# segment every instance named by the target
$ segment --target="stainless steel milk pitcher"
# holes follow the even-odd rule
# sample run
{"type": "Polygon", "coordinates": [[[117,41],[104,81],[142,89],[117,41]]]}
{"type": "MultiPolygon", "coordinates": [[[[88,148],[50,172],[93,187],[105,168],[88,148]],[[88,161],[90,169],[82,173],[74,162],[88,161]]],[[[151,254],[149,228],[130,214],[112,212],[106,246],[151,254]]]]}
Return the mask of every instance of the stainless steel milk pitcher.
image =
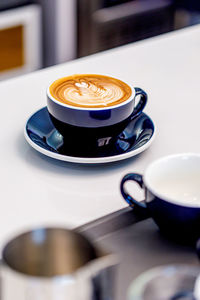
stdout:
{"type": "Polygon", "coordinates": [[[114,276],[117,259],[114,255],[100,253],[85,236],[75,231],[61,228],[38,228],[22,234],[9,241],[4,248],[2,254],[1,277],[1,287],[0,291],[2,300],[102,300],[110,300],[114,299],[114,276]]]}

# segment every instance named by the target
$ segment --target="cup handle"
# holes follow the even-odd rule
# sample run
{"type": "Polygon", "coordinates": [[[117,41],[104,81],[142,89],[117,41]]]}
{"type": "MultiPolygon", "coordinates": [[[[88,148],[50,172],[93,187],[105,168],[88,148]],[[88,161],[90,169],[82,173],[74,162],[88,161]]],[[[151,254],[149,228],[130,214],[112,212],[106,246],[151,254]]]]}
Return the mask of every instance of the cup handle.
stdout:
{"type": "Polygon", "coordinates": [[[140,100],[139,101],[135,107],[131,116],[132,119],[138,116],[143,110],[146,105],[148,97],[145,91],[140,88],[136,87],[135,88],[135,97],[140,96],[140,100]]]}
{"type": "Polygon", "coordinates": [[[128,173],[130,174],[126,174],[122,179],[120,186],[120,190],[122,195],[125,200],[129,205],[129,206],[133,208],[135,206],[139,207],[143,209],[147,210],[147,208],[146,203],[138,201],[128,194],[128,193],[125,188],[124,185],[126,181],[133,181],[137,182],[142,189],[144,188],[143,183],[143,179],[142,175],[135,173],[128,173]]]}

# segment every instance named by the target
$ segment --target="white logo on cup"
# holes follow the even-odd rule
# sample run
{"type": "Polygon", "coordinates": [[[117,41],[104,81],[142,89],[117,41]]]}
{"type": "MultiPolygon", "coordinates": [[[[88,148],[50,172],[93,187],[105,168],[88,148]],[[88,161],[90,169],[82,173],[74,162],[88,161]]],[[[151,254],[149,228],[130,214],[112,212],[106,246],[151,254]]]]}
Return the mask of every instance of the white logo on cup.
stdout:
{"type": "Polygon", "coordinates": [[[100,147],[106,145],[108,145],[112,137],[108,137],[104,138],[101,138],[97,140],[99,148],[100,147]]]}

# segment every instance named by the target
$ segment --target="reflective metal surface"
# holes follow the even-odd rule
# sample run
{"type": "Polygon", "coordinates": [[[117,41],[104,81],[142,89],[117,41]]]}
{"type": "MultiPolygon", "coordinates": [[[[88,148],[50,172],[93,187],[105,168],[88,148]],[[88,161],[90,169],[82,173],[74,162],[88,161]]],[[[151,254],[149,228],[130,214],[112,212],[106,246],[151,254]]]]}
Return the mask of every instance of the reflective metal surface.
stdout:
{"type": "Polygon", "coordinates": [[[2,256],[1,275],[2,282],[0,292],[2,300],[11,300],[15,299],[26,300],[64,300],[68,299],[73,300],[114,300],[114,285],[115,267],[117,263],[117,259],[111,254],[105,254],[100,249],[96,249],[90,241],[83,235],[76,231],[60,228],[37,228],[31,231],[26,232],[14,238],[4,247],[2,256]]]}
{"type": "Polygon", "coordinates": [[[169,265],[157,267],[149,270],[140,275],[139,277],[134,280],[130,288],[129,293],[128,300],[191,300],[195,300],[193,294],[195,283],[197,277],[200,272],[200,268],[195,266],[189,265],[178,265],[169,265]]]}
{"type": "Polygon", "coordinates": [[[50,277],[48,276],[66,275],[76,271],[90,261],[97,258],[96,250],[88,240],[80,234],[74,231],[58,228],[41,228],[22,234],[9,242],[4,249],[3,254],[3,259],[9,267],[17,271],[28,275],[37,276],[43,276],[50,277]]]}

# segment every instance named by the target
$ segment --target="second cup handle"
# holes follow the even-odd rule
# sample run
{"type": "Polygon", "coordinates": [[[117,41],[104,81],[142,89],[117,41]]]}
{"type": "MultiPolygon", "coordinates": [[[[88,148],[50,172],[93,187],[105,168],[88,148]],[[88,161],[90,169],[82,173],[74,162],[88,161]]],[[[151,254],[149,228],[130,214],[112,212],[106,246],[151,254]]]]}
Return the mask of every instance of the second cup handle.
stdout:
{"type": "Polygon", "coordinates": [[[143,180],[142,175],[135,173],[130,173],[126,175],[122,178],[122,180],[120,186],[121,193],[126,202],[130,205],[129,206],[133,208],[135,205],[146,210],[147,208],[145,203],[143,202],[138,201],[131,196],[126,190],[124,186],[125,182],[129,181],[133,181],[137,182],[142,189],[143,189],[143,180]]]}
{"type": "Polygon", "coordinates": [[[140,96],[140,100],[139,101],[135,107],[132,114],[132,118],[134,118],[140,114],[143,110],[146,105],[148,97],[145,91],[140,88],[136,87],[135,88],[135,97],[140,96]]]}

